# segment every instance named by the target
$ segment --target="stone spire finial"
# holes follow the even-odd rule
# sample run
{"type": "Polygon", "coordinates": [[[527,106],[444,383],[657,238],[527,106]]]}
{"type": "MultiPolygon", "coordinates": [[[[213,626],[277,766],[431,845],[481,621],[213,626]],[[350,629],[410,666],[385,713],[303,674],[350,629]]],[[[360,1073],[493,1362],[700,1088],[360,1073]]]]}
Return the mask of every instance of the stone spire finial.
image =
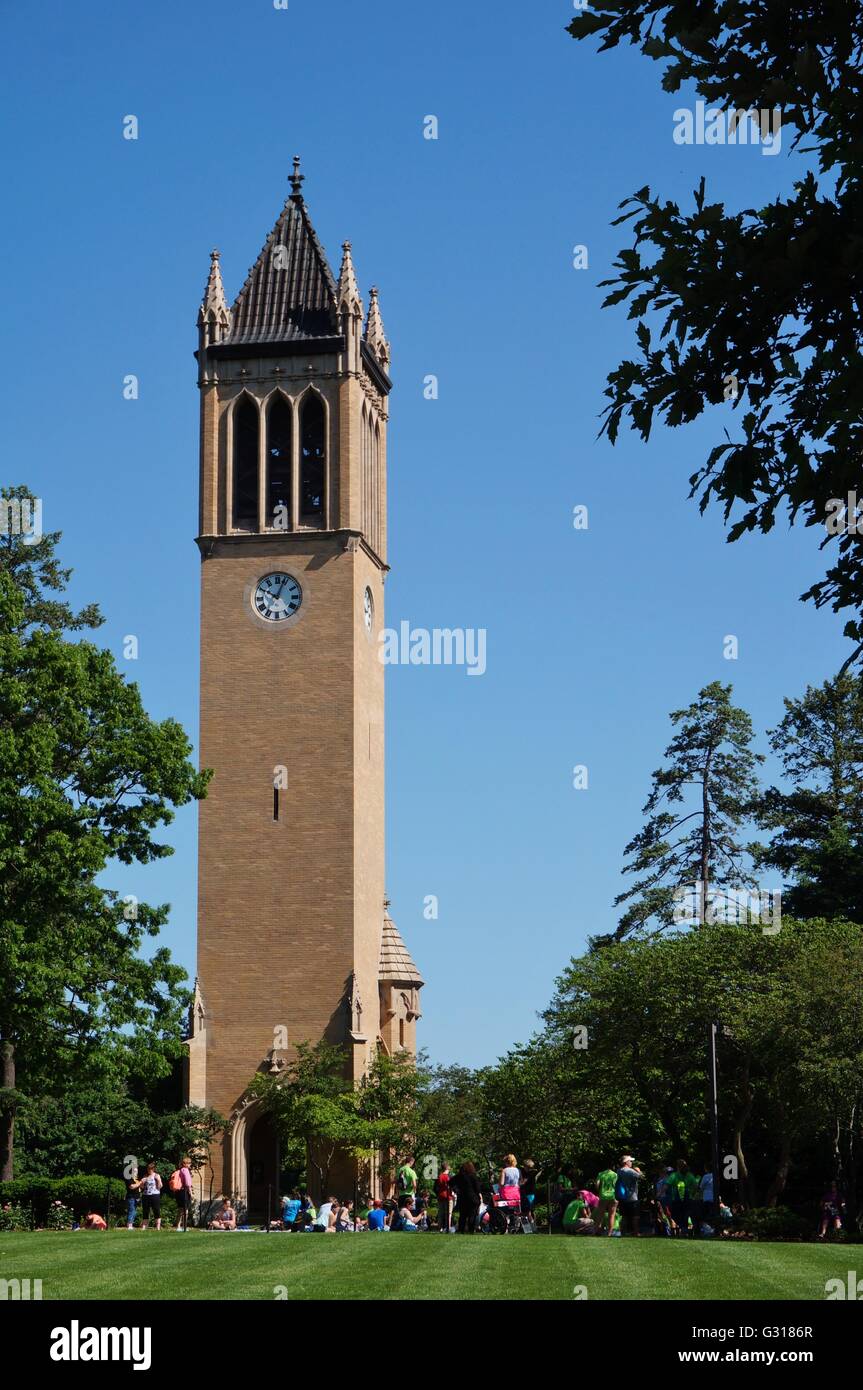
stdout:
{"type": "Polygon", "coordinates": [[[299,155],[295,155],[293,159],[293,171],[289,178],[292,190],[291,196],[294,201],[302,201],[302,185],[306,177],[300,173],[300,168],[301,160],[299,155]]]}
{"type": "Polygon", "coordinates": [[[343,255],[338,285],[338,307],[340,311],[346,312],[355,317],[363,318],[363,306],[353,261],[351,243],[347,240],[343,245],[343,255]]]}
{"type": "Polygon", "coordinates": [[[208,279],[198,316],[198,326],[205,330],[207,343],[219,341],[229,327],[230,315],[224,291],[220,267],[220,252],[215,248],[211,253],[208,279]]]}
{"type": "Polygon", "coordinates": [[[390,361],[390,345],[386,338],[379,306],[378,291],[374,286],[370,292],[370,304],[365,333],[365,338],[367,345],[384,368],[388,368],[390,361]]]}

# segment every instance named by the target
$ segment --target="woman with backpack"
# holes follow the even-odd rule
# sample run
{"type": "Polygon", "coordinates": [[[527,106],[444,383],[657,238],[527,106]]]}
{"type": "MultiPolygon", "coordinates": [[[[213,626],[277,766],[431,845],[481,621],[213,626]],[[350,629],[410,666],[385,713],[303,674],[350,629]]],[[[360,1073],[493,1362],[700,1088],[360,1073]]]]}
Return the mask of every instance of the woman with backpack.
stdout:
{"type": "Polygon", "coordinates": [[[191,1205],[191,1191],[192,1187],[191,1162],[190,1157],[184,1157],[179,1168],[169,1176],[168,1187],[177,1204],[177,1220],[176,1231],[186,1231],[188,1223],[188,1216],[191,1205]]]}

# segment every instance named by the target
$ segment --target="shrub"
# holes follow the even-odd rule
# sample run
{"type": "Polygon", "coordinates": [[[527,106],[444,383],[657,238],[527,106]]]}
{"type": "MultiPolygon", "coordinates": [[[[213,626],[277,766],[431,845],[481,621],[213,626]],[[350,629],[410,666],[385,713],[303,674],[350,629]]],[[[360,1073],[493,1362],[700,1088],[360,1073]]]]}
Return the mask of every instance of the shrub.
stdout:
{"type": "Polygon", "coordinates": [[[27,1177],[0,1183],[0,1204],[11,1203],[31,1207],[37,1224],[43,1219],[49,1205],[54,1196],[55,1179],[27,1177]]]}
{"type": "Polygon", "coordinates": [[[106,1204],[111,1212],[125,1212],[126,1194],[125,1184],[119,1179],[79,1174],[56,1180],[54,1184],[54,1197],[70,1207],[77,1217],[85,1215],[90,1211],[96,1211],[105,1215],[106,1204]]]}
{"type": "Polygon", "coordinates": [[[67,1230],[72,1228],[74,1217],[73,1211],[59,1200],[55,1200],[48,1207],[44,1223],[46,1229],[53,1230],[67,1230]]]}
{"type": "Polygon", "coordinates": [[[33,1213],[31,1209],[18,1203],[6,1202],[0,1206],[0,1231],[13,1231],[30,1230],[33,1226],[33,1213]]]}
{"type": "Polygon", "coordinates": [[[70,1209],[76,1218],[94,1209],[104,1214],[107,1196],[111,1211],[124,1213],[126,1196],[124,1183],[119,1179],[88,1175],[75,1175],[64,1178],[25,1177],[0,1184],[0,1205],[9,1204],[31,1208],[36,1226],[45,1225],[52,1203],[59,1202],[70,1209]]]}
{"type": "Polygon", "coordinates": [[[736,1227],[757,1239],[781,1241],[796,1241],[813,1237],[812,1222],[787,1208],[779,1206],[774,1208],[753,1209],[740,1215],[735,1221],[736,1227]]]}

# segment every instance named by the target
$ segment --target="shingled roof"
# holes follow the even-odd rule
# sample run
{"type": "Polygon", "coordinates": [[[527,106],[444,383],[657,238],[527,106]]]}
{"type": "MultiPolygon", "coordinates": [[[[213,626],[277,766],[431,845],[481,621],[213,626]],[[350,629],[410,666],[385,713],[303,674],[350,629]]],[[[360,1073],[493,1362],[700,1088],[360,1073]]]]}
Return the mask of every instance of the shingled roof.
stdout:
{"type": "Polygon", "coordinates": [[[230,332],[222,342],[227,346],[262,343],[295,342],[300,346],[306,343],[339,337],[341,331],[337,303],[337,286],[322,246],[312,225],[301,191],[303,177],[299,172],[299,160],[295,159],[291,181],[292,191],[233,305],[230,332]]]}
{"type": "Polygon", "coordinates": [[[379,973],[379,981],[388,983],[411,984],[420,986],[424,983],[395,924],[385,910],[383,925],[379,973]]]}

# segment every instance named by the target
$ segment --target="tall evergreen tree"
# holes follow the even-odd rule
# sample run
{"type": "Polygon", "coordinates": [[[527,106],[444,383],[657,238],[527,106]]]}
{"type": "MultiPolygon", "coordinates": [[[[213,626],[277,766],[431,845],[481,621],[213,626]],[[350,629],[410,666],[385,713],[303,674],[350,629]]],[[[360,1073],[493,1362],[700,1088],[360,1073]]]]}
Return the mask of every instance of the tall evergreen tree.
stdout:
{"type": "Polygon", "coordinates": [[[779,870],[787,882],[783,894],[784,909],[793,916],[804,918],[842,918],[863,923],[863,678],[848,673],[815,688],[809,687],[801,700],[785,700],[786,715],[770,736],[771,746],[781,758],[785,776],[793,786],[790,792],[770,787],[757,802],[756,818],[762,827],[773,832],[770,844],[752,846],[757,865],[779,870]]]}
{"type": "Polygon", "coordinates": [[[715,681],[701,690],[695,703],[670,715],[677,732],[665,752],[666,764],[654,773],[651,793],[643,809],[648,821],[624,849],[630,859],[623,872],[637,877],[635,883],[615,899],[615,906],[628,903],[615,934],[616,940],[646,930],[651,922],[657,931],[674,924],[681,893],[696,887],[695,905],[702,918],[713,889],[741,889],[752,882],[745,869],[746,849],[736,838],[757,786],[755,768],[764,759],[750,749],[753,734],[750,716],[731,702],[732,687],[715,681]]]}

